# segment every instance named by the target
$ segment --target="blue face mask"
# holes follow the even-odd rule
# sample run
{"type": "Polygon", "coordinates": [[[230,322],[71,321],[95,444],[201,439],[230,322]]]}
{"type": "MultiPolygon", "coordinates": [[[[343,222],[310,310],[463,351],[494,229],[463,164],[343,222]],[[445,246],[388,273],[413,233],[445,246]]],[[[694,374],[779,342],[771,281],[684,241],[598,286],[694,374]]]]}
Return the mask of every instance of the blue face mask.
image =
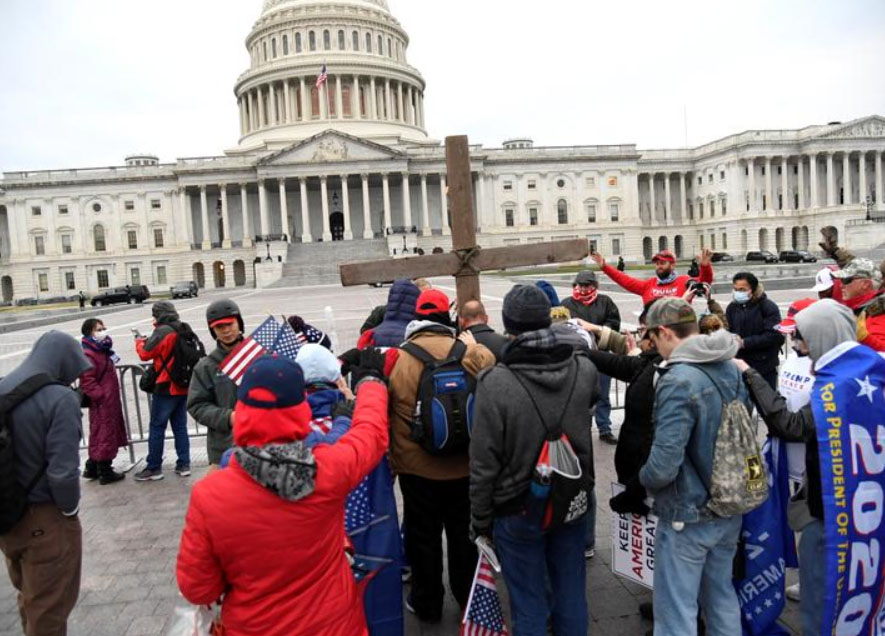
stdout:
{"type": "Polygon", "coordinates": [[[734,301],[740,304],[747,304],[750,300],[751,296],[750,292],[744,291],[734,291],[733,294],[734,301]]]}

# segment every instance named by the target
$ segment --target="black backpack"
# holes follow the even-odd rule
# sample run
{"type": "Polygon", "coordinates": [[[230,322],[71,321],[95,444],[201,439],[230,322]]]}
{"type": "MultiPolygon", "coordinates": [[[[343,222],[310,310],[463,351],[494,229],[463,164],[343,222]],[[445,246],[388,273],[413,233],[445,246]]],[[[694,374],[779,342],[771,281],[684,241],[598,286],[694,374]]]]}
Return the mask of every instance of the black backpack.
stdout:
{"type": "Polygon", "coordinates": [[[172,382],[180,387],[185,388],[189,387],[195,366],[206,354],[204,346],[189,324],[182,322],[176,331],[177,337],[172,353],[173,360],[168,370],[172,382]]]}
{"type": "Polygon", "coordinates": [[[46,471],[46,463],[32,478],[26,487],[22,487],[17,480],[12,431],[12,414],[16,407],[44,387],[53,384],[61,384],[47,375],[39,374],[24,381],[10,392],[0,397],[0,535],[8,533],[24,516],[27,506],[28,495],[46,471]]]}
{"type": "Polygon", "coordinates": [[[423,362],[424,366],[419,383],[415,410],[411,424],[411,438],[431,455],[451,455],[468,450],[473,427],[473,414],[476,379],[463,368],[462,361],[467,349],[463,342],[456,341],[446,359],[437,360],[422,348],[408,341],[399,348],[423,362]]]}

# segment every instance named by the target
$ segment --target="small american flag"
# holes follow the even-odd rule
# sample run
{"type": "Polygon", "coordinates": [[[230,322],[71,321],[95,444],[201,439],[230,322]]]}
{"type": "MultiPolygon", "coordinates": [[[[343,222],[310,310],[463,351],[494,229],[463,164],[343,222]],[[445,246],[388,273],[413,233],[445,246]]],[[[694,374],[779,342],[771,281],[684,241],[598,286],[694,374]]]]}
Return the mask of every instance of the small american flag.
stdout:
{"type": "Polygon", "coordinates": [[[492,568],[485,556],[480,555],[476,573],[461,628],[460,636],[505,636],[508,632],[503,616],[500,600],[492,568]]]}
{"type": "Polygon", "coordinates": [[[325,337],[325,334],[311,325],[305,324],[303,331],[297,332],[295,334],[299,350],[304,344],[313,343],[318,344],[322,342],[325,337]]]}
{"type": "Polygon", "coordinates": [[[238,386],[241,382],[243,376],[253,362],[263,355],[274,353],[288,358],[294,361],[299,347],[295,334],[288,324],[281,324],[272,317],[266,320],[247,338],[225,358],[220,367],[221,371],[232,379],[238,386]]]}
{"type": "Polygon", "coordinates": [[[327,68],[326,64],[324,63],[320,74],[317,79],[316,83],[316,87],[319,88],[326,83],[328,79],[327,68]]]}

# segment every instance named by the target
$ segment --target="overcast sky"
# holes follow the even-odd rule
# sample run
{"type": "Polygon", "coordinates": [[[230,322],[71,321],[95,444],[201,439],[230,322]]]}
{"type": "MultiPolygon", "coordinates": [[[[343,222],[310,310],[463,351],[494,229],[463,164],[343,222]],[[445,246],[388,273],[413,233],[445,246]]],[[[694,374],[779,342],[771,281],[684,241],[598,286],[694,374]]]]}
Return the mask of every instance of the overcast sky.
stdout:
{"type": "MultiPolygon", "coordinates": [[[[673,0],[582,1],[578,0],[388,0],[411,37],[408,58],[427,80],[426,119],[431,137],[467,133],[473,142],[495,147],[511,136],[531,136],[538,145],[634,143],[641,148],[681,148],[687,140],[691,146],[753,128],[793,128],[885,112],[885,0],[673,0]]],[[[219,154],[236,145],[239,128],[233,82],[249,66],[244,41],[260,10],[262,0],[0,0],[0,171],[116,165],[130,152],[155,152],[162,160],[219,154]]]]}

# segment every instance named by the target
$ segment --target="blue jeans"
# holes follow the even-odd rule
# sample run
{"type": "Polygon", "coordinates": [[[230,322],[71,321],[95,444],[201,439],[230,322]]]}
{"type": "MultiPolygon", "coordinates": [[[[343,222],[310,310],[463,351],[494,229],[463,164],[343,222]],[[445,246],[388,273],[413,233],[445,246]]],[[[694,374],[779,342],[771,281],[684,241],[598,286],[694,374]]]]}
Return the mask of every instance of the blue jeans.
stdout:
{"type": "Polygon", "coordinates": [[[824,525],[822,521],[816,520],[802,528],[799,544],[800,613],[803,636],[819,636],[822,632],[822,626],[826,563],[824,551],[824,525]]]}
{"type": "Polygon", "coordinates": [[[731,518],[685,524],[684,530],[676,532],[670,523],[661,523],[658,530],[655,557],[654,624],[654,636],[689,636],[697,634],[697,619],[699,602],[704,611],[707,636],[742,636],[739,602],[732,582],[733,562],[741,529],[742,517],[736,516],[731,518]]]}
{"type": "Polygon", "coordinates": [[[151,418],[149,432],[149,451],[147,459],[147,468],[151,470],[161,470],[162,466],[165,443],[166,423],[170,423],[174,435],[177,458],[176,467],[190,466],[189,441],[187,426],[186,396],[154,395],[151,406],[151,418]]]}
{"type": "Polygon", "coordinates": [[[612,377],[599,373],[600,396],[596,404],[595,418],[596,424],[600,434],[611,433],[611,408],[610,393],[612,377]]]}
{"type": "Polygon", "coordinates": [[[586,562],[583,555],[586,530],[586,517],[556,530],[542,532],[537,521],[523,515],[496,518],[493,534],[494,542],[510,597],[513,636],[547,636],[548,618],[552,616],[554,636],[586,636],[589,624],[586,594],[586,562]]]}
{"type": "Polygon", "coordinates": [[[596,497],[595,484],[590,492],[590,499],[586,518],[587,520],[587,527],[585,545],[585,549],[595,549],[596,537],[597,495],[596,497]]]}

